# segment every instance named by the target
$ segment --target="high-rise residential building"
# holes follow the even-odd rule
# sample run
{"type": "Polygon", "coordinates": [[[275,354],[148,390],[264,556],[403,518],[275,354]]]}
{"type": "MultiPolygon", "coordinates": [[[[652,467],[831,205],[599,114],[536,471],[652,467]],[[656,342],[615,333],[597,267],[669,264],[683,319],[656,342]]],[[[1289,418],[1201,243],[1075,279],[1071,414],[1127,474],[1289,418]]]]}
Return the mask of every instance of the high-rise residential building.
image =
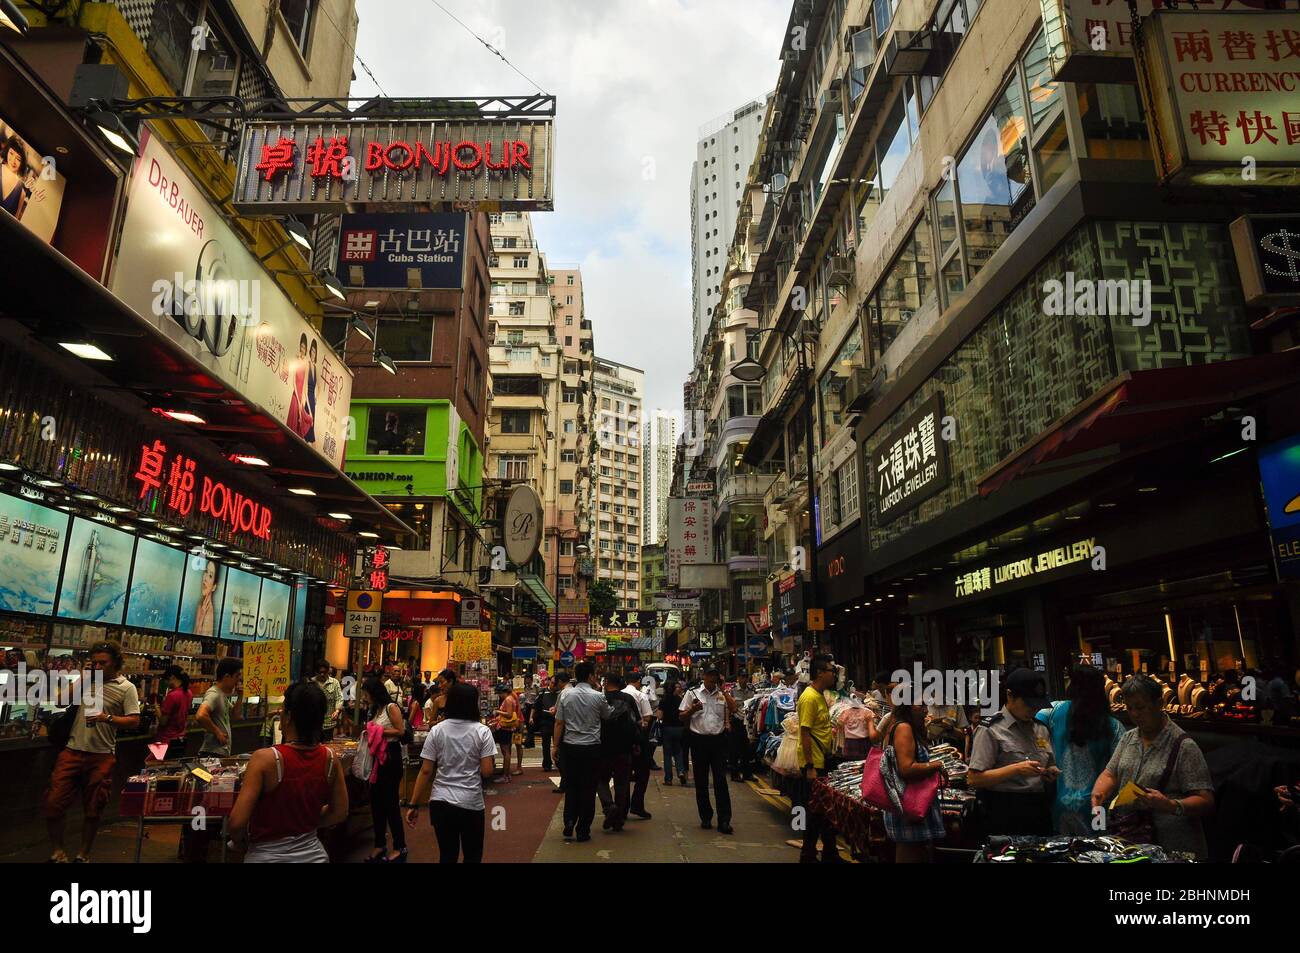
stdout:
{"type": "Polygon", "coordinates": [[[591,515],[595,504],[593,470],[595,392],[592,384],[594,363],[592,320],[586,315],[581,271],[575,265],[551,268],[551,296],[554,306],[556,334],[561,352],[559,416],[556,430],[559,450],[555,515],[547,514],[546,531],[555,538],[559,553],[558,588],[562,631],[573,634],[582,626],[577,617],[588,611],[588,583],[594,572],[591,532],[591,515]]]}
{"type": "Polygon", "coordinates": [[[543,508],[543,550],[530,566],[518,567],[520,583],[512,593],[515,615],[533,619],[544,634],[538,640],[543,655],[553,647],[551,632],[556,606],[558,557],[563,542],[578,543],[570,512],[568,529],[563,530],[559,504],[562,424],[564,348],[557,334],[557,313],[552,294],[553,280],[534,233],[529,213],[509,212],[491,215],[490,297],[489,318],[491,394],[486,479],[500,491],[491,495],[500,508],[514,484],[527,483],[539,494],[543,508]]]}
{"type": "Polygon", "coordinates": [[[692,168],[691,199],[693,318],[692,339],[693,353],[698,353],[720,298],[721,282],[742,199],[742,193],[763,127],[764,107],[762,100],[754,100],[701,127],[697,144],[697,156],[692,168]]]}
{"type": "Polygon", "coordinates": [[[642,469],[641,419],[645,376],[642,370],[597,357],[594,369],[594,387],[596,402],[596,533],[596,576],[614,586],[619,608],[637,608],[640,603],[640,563],[645,499],[642,469]]]}
{"type": "Polygon", "coordinates": [[[652,416],[647,414],[642,425],[643,434],[642,481],[646,497],[644,511],[642,541],[644,545],[663,543],[667,534],[667,502],[672,475],[673,455],[676,442],[676,417],[666,412],[657,409],[652,416]]]}

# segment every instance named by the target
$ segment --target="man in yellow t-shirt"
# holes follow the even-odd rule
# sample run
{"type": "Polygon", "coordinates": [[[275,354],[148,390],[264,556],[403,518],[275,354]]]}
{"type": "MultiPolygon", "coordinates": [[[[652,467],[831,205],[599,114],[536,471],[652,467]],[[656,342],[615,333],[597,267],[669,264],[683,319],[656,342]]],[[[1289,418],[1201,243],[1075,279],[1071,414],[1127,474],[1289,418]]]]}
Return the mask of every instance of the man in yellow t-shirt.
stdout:
{"type": "Polygon", "coordinates": [[[804,807],[806,816],[801,863],[817,862],[817,844],[819,837],[822,843],[822,863],[833,863],[841,860],[837,851],[835,831],[826,820],[807,809],[814,779],[827,773],[827,759],[833,744],[830,716],[824,693],[835,684],[838,676],[834,667],[827,659],[817,658],[811,662],[812,681],[799,697],[796,708],[799,723],[801,775],[796,806],[804,807]]]}

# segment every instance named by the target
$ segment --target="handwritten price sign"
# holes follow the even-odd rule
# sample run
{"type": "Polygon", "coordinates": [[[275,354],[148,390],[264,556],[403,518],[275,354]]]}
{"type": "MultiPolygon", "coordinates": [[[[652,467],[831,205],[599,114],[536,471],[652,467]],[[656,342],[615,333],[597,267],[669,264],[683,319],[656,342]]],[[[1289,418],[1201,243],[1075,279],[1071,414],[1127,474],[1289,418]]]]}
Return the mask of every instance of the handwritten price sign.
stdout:
{"type": "Polygon", "coordinates": [[[490,657],[492,650],[491,633],[472,629],[452,629],[452,636],[453,642],[450,654],[450,660],[464,662],[481,660],[490,657]]]}
{"type": "Polygon", "coordinates": [[[283,697],[289,684],[289,664],[290,642],[285,640],[247,643],[244,647],[244,683],[246,696],[283,697]]]}

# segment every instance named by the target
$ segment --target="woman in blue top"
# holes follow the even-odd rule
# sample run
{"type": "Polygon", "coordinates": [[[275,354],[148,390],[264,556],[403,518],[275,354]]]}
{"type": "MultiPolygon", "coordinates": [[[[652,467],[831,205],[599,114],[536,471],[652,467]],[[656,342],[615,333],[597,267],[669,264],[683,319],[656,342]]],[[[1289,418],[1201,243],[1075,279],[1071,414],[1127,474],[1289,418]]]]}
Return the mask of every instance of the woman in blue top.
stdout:
{"type": "Polygon", "coordinates": [[[1124,732],[1123,725],[1109,714],[1103,673],[1089,666],[1078,666],[1071,674],[1067,692],[1069,700],[1053,703],[1052,708],[1038,711],[1036,718],[1048,727],[1060,776],[1056,781],[1052,812],[1054,827],[1059,834],[1093,835],[1091,793],[1096,780],[1104,769],[1124,732]]]}

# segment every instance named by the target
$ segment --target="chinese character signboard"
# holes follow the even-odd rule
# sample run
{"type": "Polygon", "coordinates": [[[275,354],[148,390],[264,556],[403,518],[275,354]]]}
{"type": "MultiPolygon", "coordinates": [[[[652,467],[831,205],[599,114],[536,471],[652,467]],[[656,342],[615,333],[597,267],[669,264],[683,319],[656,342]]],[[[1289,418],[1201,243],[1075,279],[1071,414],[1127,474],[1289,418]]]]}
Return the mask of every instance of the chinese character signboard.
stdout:
{"type": "Polygon", "coordinates": [[[1300,181],[1300,19],[1294,12],[1177,12],[1162,10],[1144,21],[1140,41],[1145,60],[1139,80],[1160,177],[1189,184],[1249,186],[1292,185],[1300,181]]]}
{"type": "Polygon", "coordinates": [[[375,289],[424,289],[457,290],[463,287],[464,252],[467,229],[465,214],[343,215],[336,273],[347,287],[375,289]],[[418,282],[412,283],[412,271],[418,276],[418,282]]]}
{"type": "Polygon", "coordinates": [[[1086,539],[997,566],[985,566],[957,573],[954,578],[954,596],[959,600],[1000,589],[1011,584],[1038,580],[1044,575],[1089,561],[1093,558],[1096,539],[1086,539]]]}
{"type": "Polygon", "coordinates": [[[1300,579],[1300,437],[1293,437],[1260,449],[1259,466],[1275,562],[1279,577],[1283,579],[1300,579]]]}
{"type": "MultiPolygon", "coordinates": [[[[1133,79],[1133,28],[1131,11],[1126,0],[1041,0],[1045,37],[1052,74],[1057,80],[1113,82],[1133,79]]],[[[1145,17],[1164,4],[1160,0],[1135,0],[1139,15],[1145,17]]]]}
{"type": "Polygon", "coordinates": [[[598,621],[602,627],[614,629],[638,629],[662,627],[666,624],[666,617],[667,613],[656,610],[615,610],[598,614],[598,621]]]}
{"type": "Polygon", "coordinates": [[[668,503],[668,536],[666,562],[669,586],[677,586],[681,582],[681,565],[710,564],[714,562],[713,547],[713,501],[709,499],[693,498],[669,498],[668,503]]]}
{"type": "Polygon", "coordinates": [[[368,548],[365,553],[363,567],[364,584],[368,585],[370,589],[382,593],[388,590],[389,556],[389,550],[382,545],[368,548]]]}
{"type": "Polygon", "coordinates": [[[160,139],[145,131],[130,185],[121,242],[132,253],[117,256],[109,287],[116,295],[226,387],[277,420],[337,468],[343,466],[353,376],[226,221],[160,139]]]}
{"type": "Polygon", "coordinates": [[[1300,296],[1300,215],[1246,215],[1233,222],[1230,229],[1244,294],[1248,305],[1282,307],[1295,302],[1300,296]]]}
{"type": "Polygon", "coordinates": [[[948,486],[949,474],[947,448],[941,436],[943,413],[942,393],[931,397],[879,446],[870,456],[868,477],[872,482],[878,524],[886,524],[948,486]]]}
{"type": "Polygon", "coordinates": [[[457,120],[357,121],[248,122],[243,129],[233,204],[240,213],[258,215],[358,211],[381,206],[394,211],[463,209],[467,204],[484,211],[553,211],[552,119],[505,120],[468,117],[457,120]]]}

